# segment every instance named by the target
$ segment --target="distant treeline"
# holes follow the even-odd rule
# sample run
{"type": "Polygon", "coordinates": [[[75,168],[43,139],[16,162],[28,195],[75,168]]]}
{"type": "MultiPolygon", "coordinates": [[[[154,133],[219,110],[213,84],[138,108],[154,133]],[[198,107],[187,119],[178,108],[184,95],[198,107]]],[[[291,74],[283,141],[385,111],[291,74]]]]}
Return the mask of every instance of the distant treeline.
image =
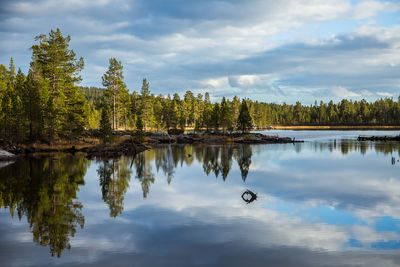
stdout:
{"type": "Polygon", "coordinates": [[[237,130],[246,131],[254,127],[260,128],[272,125],[377,125],[400,125],[400,98],[396,101],[389,98],[377,100],[373,104],[363,100],[355,102],[344,100],[336,104],[332,102],[303,106],[299,101],[295,105],[266,103],[234,97],[230,100],[223,97],[221,102],[211,103],[209,93],[195,95],[189,90],[182,97],[177,93],[165,96],[152,94],[147,80],[143,79],[141,90],[130,93],[123,80],[123,66],[116,58],[110,58],[107,72],[102,77],[103,88],[76,86],[81,80],[79,74],[84,66],[83,58],[77,59],[74,51],[69,48],[70,36],[64,37],[58,28],[47,35],[43,34],[34,38],[37,43],[32,46],[32,59],[27,76],[19,68],[17,72],[12,57],[8,68],[0,64],[0,138],[9,142],[50,141],[60,138],[79,138],[86,128],[100,128],[106,136],[113,129],[162,130],[192,128],[196,130],[230,131],[237,130]]]}

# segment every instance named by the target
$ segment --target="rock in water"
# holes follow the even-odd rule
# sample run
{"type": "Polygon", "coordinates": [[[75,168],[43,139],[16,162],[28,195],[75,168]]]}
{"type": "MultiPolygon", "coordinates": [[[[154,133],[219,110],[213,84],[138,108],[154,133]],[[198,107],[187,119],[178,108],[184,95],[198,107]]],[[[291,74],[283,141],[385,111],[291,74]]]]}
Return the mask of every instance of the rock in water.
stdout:
{"type": "Polygon", "coordinates": [[[0,148],[0,160],[7,160],[11,159],[16,158],[16,155],[4,150],[1,150],[0,148]]]}

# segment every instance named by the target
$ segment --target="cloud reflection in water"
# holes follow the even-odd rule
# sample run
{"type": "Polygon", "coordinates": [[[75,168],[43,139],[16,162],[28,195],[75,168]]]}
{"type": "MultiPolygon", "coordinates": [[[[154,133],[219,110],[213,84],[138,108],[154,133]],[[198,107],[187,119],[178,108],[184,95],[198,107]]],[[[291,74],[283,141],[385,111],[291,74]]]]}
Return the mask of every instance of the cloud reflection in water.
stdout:
{"type": "Polygon", "coordinates": [[[24,266],[22,258],[34,265],[64,263],[69,266],[76,265],[110,265],[121,266],[134,262],[138,265],[163,265],[184,266],[189,264],[233,266],[246,265],[263,266],[267,265],[306,266],[334,265],[393,266],[400,263],[398,252],[400,237],[400,209],[398,165],[391,166],[391,155],[398,157],[399,146],[395,144],[384,144],[341,142],[334,143],[326,141],[291,145],[233,146],[168,146],[145,152],[133,161],[127,157],[115,162],[95,162],[90,165],[85,176],[85,186],[81,186],[76,198],[83,204],[82,213],[85,218],[85,228],[76,232],[75,237],[71,237],[71,250],[63,253],[61,259],[49,259],[48,251],[24,240],[18,241],[18,236],[25,236],[29,225],[19,224],[4,212],[0,212],[0,234],[5,237],[0,241],[0,261],[24,266]],[[258,194],[258,200],[248,206],[243,202],[240,196],[247,187],[258,194]],[[107,179],[99,180],[101,169],[108,164],[119,165],[107,179]],[[118,204],[117,212],[113,212],[113,203],[118,204]],[[13,229],[12,234],[5,235],[6,229],[13,229]],[[122,189],[111,194],[112,189],[122,189]]]}

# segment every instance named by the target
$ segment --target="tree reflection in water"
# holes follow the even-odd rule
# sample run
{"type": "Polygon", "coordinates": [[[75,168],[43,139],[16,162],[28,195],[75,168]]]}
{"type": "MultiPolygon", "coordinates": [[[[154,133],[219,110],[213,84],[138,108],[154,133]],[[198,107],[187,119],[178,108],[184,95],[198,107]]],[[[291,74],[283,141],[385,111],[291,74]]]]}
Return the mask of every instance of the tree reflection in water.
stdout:
{"type": "Polygon", "coordinates": [[[143,198],[146,198],[149,192],[150,185],[155,182],[155,177],[153,171],[152,173],[151,159],[148,158],[149,155],[146,153],[141,153],[136,156],[136,157],[134,161],[135,162],[136,170],[136,179],[138,179],[141,183],[142,190],[143,194],[143,198]]]}
{"type": "Polygon", "coordinates": [[[108,204],[110,211],[110,216],[115,217],[122,213],[124,196],[126,192],[129,187],[129,183],[131,176],[131,170],[129,167],[129,163],[128,158],[122,157],[119,159],[104,160],[100,162],[97,172],[99,177],[103,200],[108,204]]]}
{"type": "Polygon", "coordinates": [[[236,159],[240,170],[243,181],[245,181],[251,164],[252,150],[252,146],[246,145],[211,145],[203,146],[199,145],[195,146],[183,146],[176,145],[172,146],[164,146],[151,151],[146,151],[147,154],[155,153],[155,161],[157,172],[160,168],[167,177],[168,185],[171,181],[175,172],[174,169],[179,165],[189,165],[196,160],[202,165],[204,171],[208,176],[212,171],[217,178],[221,175],[225,182],[232,167],[232,160],[236,159]]]}
{"type": "Polygon", "coordinates": [[[9,166],[0,169],[0,206],[10,209],[11,217],[17,211],[20,221],[25,215],[30,226],[34,241],[43,246],[50,246],[50,251],[52,256],[56,255],[60,258],[62,252],[65,248],[70,249],[70,237],[73,237],[76,232],[76,227],[84,228],[84,217],[81,212],[82,204],[76,200],[77,196],[76,193],[80,185],[84,185],[84,176],[89,163],[83,156],[62,156],[57,159],[48,157],[44,158],[31,158],[19,161],[9,166]]]}

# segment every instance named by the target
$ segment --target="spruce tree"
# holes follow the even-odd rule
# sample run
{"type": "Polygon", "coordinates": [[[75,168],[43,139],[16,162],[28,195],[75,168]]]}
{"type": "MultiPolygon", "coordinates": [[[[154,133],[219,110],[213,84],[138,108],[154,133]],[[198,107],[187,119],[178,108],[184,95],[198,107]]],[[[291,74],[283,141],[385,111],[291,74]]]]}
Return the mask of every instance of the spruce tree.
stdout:
{"type": "Polygon", "coordinates": [[[224,134],[228,129],[231,130],[232,128],[232,110],[229,104],[226,100],[225,97],[223,97],[221,102],[220,119],[220,123],[222,127],[224,134]]]}
{"type": "Polygon", "coordinates": [[[219,103],[215,103],[212,112],[211,117],[211,121],[212,125],[214,128],[214,132],[218,132],[219,130],[221,118],[221,110],[220,105],[219,103]]]}
{"type": "Polygon", "coordinates": [[[110,121],[110,113],[108,105],[103,105],[102,112],[101,111],[100,130],[100,135],[104,143],[110,142],[112,139],[113,134],[110,121]]]}
{"type": "Polygon", "coordinates": [[[237,121],[237,129],[244,133],[251,129],[253,126],[252,120],[246,101],[243,99],[240,107],[239,114],[237,121]]]}

